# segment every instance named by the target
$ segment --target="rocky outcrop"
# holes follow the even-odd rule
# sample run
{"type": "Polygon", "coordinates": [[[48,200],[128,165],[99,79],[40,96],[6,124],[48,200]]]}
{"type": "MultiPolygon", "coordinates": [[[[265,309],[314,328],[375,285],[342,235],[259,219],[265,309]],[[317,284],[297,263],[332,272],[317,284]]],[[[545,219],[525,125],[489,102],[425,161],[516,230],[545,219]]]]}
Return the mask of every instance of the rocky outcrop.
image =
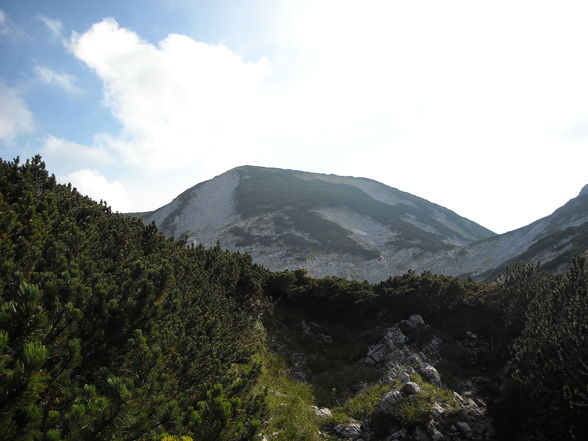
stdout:
{"type": "MultiPolygon", "coordinates": [[[[370,347],[363,363],[382,369],[383,374],[381,381],[391,386],[391,390],[382,397],[378,409],[385,414],[395,415],[398,407],[403,401],[422,394],[422,388],[415,380],[419,374],[421,380],[438,388],[442,387],[442,379],[435,365],[440,361],[440,348],[442,341],[435,336],[426,344],[419,348],[412,346],[409,338],[402,329],[426,327],[423,318],[415,314],[407,320],[403,320],[387,330],[381,342],[370,347]]],[[[401,440],[436,441],[445,440],[457,441],[478,440],[491,440],[494,434],[492,422],[488,415],[484,400],[470,391],[463,395],[447,392],[451,399],[430,402],[429,417],[415,426],[391,425],[386,441],[401,440]]]]}
{"type": "Polygon", "coordinates": [[[436,364],[439,359],[439,348],[442,341],[438,337],[434,337],[425,345],[417,350],[408,345],[408,337],[402,332],[401,325],[412,327],[426,326],[421,316],[417,315],[413,315],[408,320],[404,320],[396,325],[387,329],[386,333],[382,341],[378,344],[374,345],[369,348],[368,353],[364,360],[364,363],[371,366],[386,366],[389,373],[395,378],[408,368],[414,372],[415,367],[421,368],[428,372],[426,367],[436,364]]]}

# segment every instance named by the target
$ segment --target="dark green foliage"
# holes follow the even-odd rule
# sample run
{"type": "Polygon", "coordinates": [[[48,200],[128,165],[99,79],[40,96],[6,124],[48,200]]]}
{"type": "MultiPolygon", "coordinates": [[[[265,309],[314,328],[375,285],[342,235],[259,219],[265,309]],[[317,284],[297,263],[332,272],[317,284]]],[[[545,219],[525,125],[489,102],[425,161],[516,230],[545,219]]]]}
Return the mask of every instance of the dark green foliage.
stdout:
{"type": "MultiPolygon", "coordinates": [[[[513,355],[504,372],[502,387],[491,392],[498,398],[495,414],[504,439],[573,440],[588,439],[588,267],[578,259],[565,276],[545,273],[536,266],[519,267],[506,273],[495,286],[426,273],[409,272],[374,285],[333,277],[314,279],[303,270],[271,274],[251,262],[250,256],[190,246],[164,238],[153,225],[145,226],[137,219],[113,213],[103,204],[97,204],[68,186],[58,185],[38,157],[21,165],[18,161],[0,163],[0,440],[155,440],[191,437],[194,441],[249,440],[261,429],[279,430],[281,421],[300,417],[302,426],[291,420],[277,439],[315,439],[319,434],[309,404],[341,406],[340,416],[368,417],[372,428],[383,435],[394,419],[410,425],[427,419],[428,404],[413,398],[394,417],[370,412],[383,391],[380,384],[357,389],[359,384],[379,377],[374,369],[356,364],[370,344],[379,340],[388,326],[413,314],[421,314],[432,328],[405,330],[414,344],[426,343],[434,333],[443,339],[443,361],[439,366],[444,383],[459,382],[467,368],[491,377],[506,360],[510,342],[513,355]],[[290,367],[284,365],[292,353],[304,354],[307,384],[285,378],[290,367]],[[466,331],[476,332],[479,347],[476,366],[469,360],[471,353],[461,343],[466,331]],[[266,294],[277,305],[265,318],[270,351],[263,349],[264,333],[260,321],[266,294]],[[301,333],[300,321],[313,321],[313,330],[331,336],[331,342],[301,333]]],[[[292,209],[275,219],[276,227],[294,225],[321,235],[331,227],[296,215],[297,210],[320,208],[322,197],[338,197],[342,207],[354,208],[360,197],[331,184],[312,180],[310,191],[298,191],[288,179],[263,178],[250,171],[250,179],[241,191],[263,193],[262,187],[275,184],[292,209]]],[[[360,251],[333,229],[321,246],[360,251]]],[[[380,205],[366,202],[373,218],[395,220],[380,205]]],[[[304,248],[314,240],[286,234],[281,239],[304,248]]],[[[246,213],[255,213],[255,205],[240,207],[246,213]]],[[[438,389],[429,390],[436,401],[442,398],[438,389]]],[[[243,241],[253,240],[241,231],[243,241]]],[[[271,197],[264,204],[278,204],[271,197]]]]}
{"type": "Polygon", "coordinates": [[[252,264],[249,256],[225,252],[219,249],[189,248],[164,238],[153,225],[144,227],[138,219],[112,213],[106,205],[96,203],[67,186],[57,185],[38,156],[24,164],[2,161],[0,169],[0,440],[103,440],[159,439],[165,432],[186,435],[198,440],[251,439],[259,426],[263,411],[263,397],[253,393],[260,369],[251,359],[263,340],[259,328],[264,270],[252,264]]]}
{"type": "Polygon", "coordinates": [[[524,328],[526,319],[526,313],[530,303],[538,295],[542,295],[542,293],[549,290],[552,279],[546,276],[541,270],[539,265],[519,265],[501,274],[498,279],[501,294],[500,299],[500,306],[504,317],[505,323],[510,331],[514,336],[518,336],[524,328]]]}
{"type": "Polygon", "coordinates": [[[21,433],[38,434],[37,427],[42,411],[39,401],[40,395],[46,388],[47,374],[42,370],[47,358],[47,348],[40,343],[41,335],[37,331],[39,326],[47,322],[47,317],[40,307],[40,297],[39,290],[34,286],[23,283],[20,287],[15,299],[1,305],[0,315],[0,403],[4,403],[0,407],[0,439],[17,439],[21,433]]]}
{"type": "Polygon", "coordinates": [[[557,275],[539,271],[536,266],[518,267],[506,274],[503,282],[504,302],[503,307],[511,326],[519,335],[514,345],[515,354],[509,376],[505,382],[509,394],[508,398],[518,406],[513,410],[518,413],[523,431],[529,433],[532,439],[551,440],[563,439],[583,440],[588,438],[588,269],[583,258],[573,262],[569,271],[564,275],[557,275]]]}
{"type": "Polygon", "coordinates": [[[307,276],[303,269],[292,272],[273,273],[269,276],[267,284],[268,294],[274,298],[290,303],[319,319],[324,318],[340,320],[356,323],[365,322],[371,326],[377,323],[391,324],[412,314],[420,314],[429,319],[443,321],[448,313],[459,307],[479,305],[484,293],[489,290],[489,286],[448,276],[436,275],[426,272],[420,275],[411,271],[401,276],[396,276],[376,284],[372,284],[334,277],[327,277],[320,279],[307,276]]]}

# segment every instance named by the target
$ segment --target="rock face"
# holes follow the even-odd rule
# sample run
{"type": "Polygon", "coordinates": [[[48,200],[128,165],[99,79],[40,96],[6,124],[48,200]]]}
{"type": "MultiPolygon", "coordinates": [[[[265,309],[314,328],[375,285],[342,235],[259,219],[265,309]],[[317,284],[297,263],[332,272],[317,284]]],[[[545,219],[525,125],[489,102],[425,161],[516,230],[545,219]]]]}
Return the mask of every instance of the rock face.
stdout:
{"type": "Polygon", "coordinates": [[[245,166],[234,169],[185,191],[170,203],[152,212],[134,214],[147,223],[154,222],[166,235],[185,239],[190,243],[214,246],[218,241],[223,248],[251,254],[254,260],[272,270],[304,268],[316,276],[335,275],[359,280],[378,281],[411,269],[453,275],[467,275],[482,279],[493,275],[492,271],[513,259],[548,262],[570,251],[582,236],[588,241],[588,191],[585,186],[579,196],[551,215],[521,229],[499,236],[443,207],[369,179],[320,174],[260,167],[245,166]],[[586,230],[577,231],[583,224],[586,230]]]}

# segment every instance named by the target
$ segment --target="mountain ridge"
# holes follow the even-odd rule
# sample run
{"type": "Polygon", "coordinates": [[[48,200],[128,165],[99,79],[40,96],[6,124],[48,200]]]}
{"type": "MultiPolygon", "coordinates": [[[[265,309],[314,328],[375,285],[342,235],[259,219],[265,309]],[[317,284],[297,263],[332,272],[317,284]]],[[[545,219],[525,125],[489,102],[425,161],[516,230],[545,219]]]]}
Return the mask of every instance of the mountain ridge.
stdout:
{"type": "MultiPolygon", "coordinates": [[[[151,212],[133,214],[147,223],[154,222],[166,235],[209,246],[220,242],[222,247],[251,254],[255,261],[274,271],[302,267],[317,276],[335,275],[358,280],[376,281],[411,270],[420,271],[430,270],[437,273],[486,279],[496,273],[495,269],[518,258],[534,261],[542,257],[552,261],[564,247],[561,236],[555,244],[547,238],[569,228],[579,227],[588,220],[588,198],[584,197],[588,186],[584,187],[578,196],[549,215],[521,228],[499,235],[440,205],[369,178],[334,175],[246,165],[237,167],[185,190],[168,204],[151,212]],[[546,252],[537,242],[557,248],[554,253],[546,252]],[[527,252],[533,244],[537,249],[533,252],[527,252]]],[[[584,229],[577,229],[574,234],[583,234],[584,229]]]]}

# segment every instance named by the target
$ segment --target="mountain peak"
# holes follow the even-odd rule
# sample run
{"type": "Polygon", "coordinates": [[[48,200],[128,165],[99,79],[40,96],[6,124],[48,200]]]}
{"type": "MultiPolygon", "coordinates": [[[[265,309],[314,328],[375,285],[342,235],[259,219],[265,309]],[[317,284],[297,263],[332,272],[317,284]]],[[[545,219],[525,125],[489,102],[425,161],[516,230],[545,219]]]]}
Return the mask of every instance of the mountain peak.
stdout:
{"type": "Polygon", "coordinates": [[[438,253],[494,236],[493,232],[434,203],[370,179],[247,165],[242,165],[187,190],[167,205],[153,212],[141,213],[140,217],[147,223],[153,222],[167,235],[185,239],[189,242],[212,246],[219,241],[224,248],[250,253],[255,261],[273,270],[303,267],[311,270],[313,275],[336,275],[365,280],[380,280],[413,267],[413,257],[438,253]]]}
{"type": "Polygon", "coordinates": [[[586,185],[582,188],[582,189],[579,194],[579,196],[584,196],[588,195],[588,184],[586,185]]]}

